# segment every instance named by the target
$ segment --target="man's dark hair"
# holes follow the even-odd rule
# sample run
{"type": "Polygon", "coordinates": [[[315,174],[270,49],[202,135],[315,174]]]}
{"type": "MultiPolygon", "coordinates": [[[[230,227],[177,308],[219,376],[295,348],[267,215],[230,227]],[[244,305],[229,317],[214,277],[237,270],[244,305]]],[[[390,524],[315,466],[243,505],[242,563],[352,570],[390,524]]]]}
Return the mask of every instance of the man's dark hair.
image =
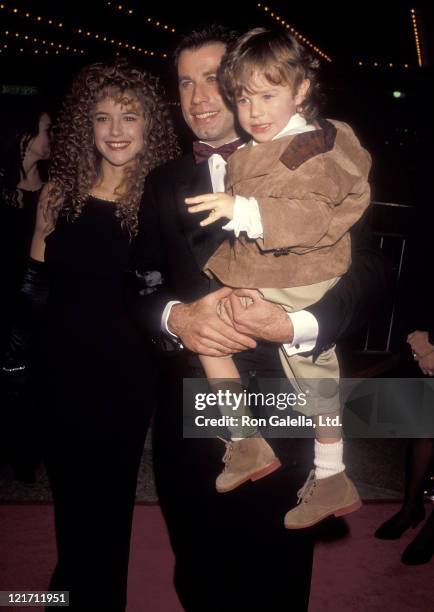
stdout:
{"type": "Polygon", "coordinates": [[[239,36],[238,32],[220,24],[212,24],[197,30],[195,30],[186,35],[182,38],[174,52],[174,62],[176,67],[181,53],[181,52],[187,49],[197,49],[208,44],[221,43],[229,45],[235,41],[239,36]]]}

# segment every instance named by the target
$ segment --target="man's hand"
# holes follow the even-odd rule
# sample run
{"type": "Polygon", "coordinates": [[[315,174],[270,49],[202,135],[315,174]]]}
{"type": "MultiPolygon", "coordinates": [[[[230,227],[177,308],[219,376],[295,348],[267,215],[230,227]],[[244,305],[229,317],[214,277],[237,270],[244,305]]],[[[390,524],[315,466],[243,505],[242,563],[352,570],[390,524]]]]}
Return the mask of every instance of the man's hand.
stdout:
{"type": "Polygon", "coordinates": [[[285,310],[278,305],[264,300],[258,291],[247,289],[236,289],[229,297],[224,300],[222,305],[227,315],[238,332],[251,336],[257,339],[281,344],[292,342],[294,333],[293,325],[285,310]],[[250,298],[253,301],[247,307],[240,301],[240,297],[250,298]]]}
{"type": "Polygon", "coordinates": [[[190,304],[177,304],[173,306],[167,323],[169,330],[178,336],[185,347],[199,354],[211,356],[222,356],[256,348],[256,342],[247,335],[239,332],[218,316],[217,307],[220,301],[232,294],[232,289],[224,287],[190,304]]]}
{"type": "Polygon", "coordinates": [[[419,360],[433,351],[434,351],[434,346],[429,342],[428,337],[428,332],[424,331],[416,330],[408,335],[407,341],[410,345],[413,352],[416,353],[418,360],[419,360]]]}
{"type": "Polygon", "coordinates": [[[189,206],[189,213],[195,213],[205,211],[210,211],[209,216],[204,220],[200,222],[200,226],[206,226],[222,218],[230,220],[233,220],[235,198],[225,193],[217,192],[218,193],[205,194],[185,199],[185,203],[189,206]]]}

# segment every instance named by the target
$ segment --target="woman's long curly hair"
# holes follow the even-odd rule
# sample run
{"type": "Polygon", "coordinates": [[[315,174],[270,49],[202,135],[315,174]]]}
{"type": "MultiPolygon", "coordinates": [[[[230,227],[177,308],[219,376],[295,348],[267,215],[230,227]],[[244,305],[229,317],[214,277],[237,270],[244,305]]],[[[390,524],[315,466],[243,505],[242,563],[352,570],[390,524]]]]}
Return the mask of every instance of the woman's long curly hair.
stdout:
{"type": "Polygon", "coordinates": [[[74,80],[69,94],[66,98],[55,128],[55,135],[52,159],[49,176],[50,184],[48,195],[47,216],[55,221],[59,215],[65,215],[73,221],[78,218],[99,175],[101,156],[94,144],[93,119],[94,110],[97,103],[108,98],[127,106],[136,106],[138,101],[145,119],[146,127],[143,150],[136,156],[134,163],[125,167],[121,184],[117,186],[116,215],[132,237],[137,233],[137,214],[145,178],[152,169],[179,155],[179,149],[167,105],[163,98],[157,78],[134,67],[126,59],[118,59],[110,63],[95,63],[84,68],[74,80]]]}

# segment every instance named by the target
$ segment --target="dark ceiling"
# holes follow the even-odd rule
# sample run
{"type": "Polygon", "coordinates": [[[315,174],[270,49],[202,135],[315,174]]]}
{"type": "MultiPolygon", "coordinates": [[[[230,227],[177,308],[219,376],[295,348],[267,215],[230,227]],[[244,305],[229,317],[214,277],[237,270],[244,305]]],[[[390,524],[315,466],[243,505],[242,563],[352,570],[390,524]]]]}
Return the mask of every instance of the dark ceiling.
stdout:
{"type": "MultiPolygon", "coordinates": [[[[415,5],[407,1],[321,2],[270,0],[270,4],[264,2],[216,0],[212,2],[120,0],[116,3],[105,0],[72,1],[32,0],[0,0],[0,93],[13,94],[0,96],[0,104],[13,106],[17,97],[36,87],[58,106],[74,74],[84,64],[118,53],[134,58],[147,69],[162,77],[170,100],[175,104],[178,98],[171,54],[181,35],[211,22],[220,22],[243,31],[255,26],[282,26],[282,20],[330,58],[322,62],[327,105],[325,115],[349,121],[381,162],[375,165],[377,174],[383,171],[384,177],[376,181],[382,188],[386,198],[409,201],[417,191],[410,186],[407,170],[405,184],[395,179],[403,175],[402,168],[417,165],[431,146],[429,135],[433,127],[433,96],[431,89],[433,58],[433,2],[417,0],[415,5]],[[411,14],[411,8],[415,8],[424,67],[419,69],[411,14]]],[[[172,106],[179,132],[188,137],[178,109],[172,106]]]]}
{"type": "MultiPolygon", "coordinates": [[[[131,55],[139,55],[137,48],[147,49],[155,54],[170,53],[179,35],[197,26],[215,21],[227,23],[242,31],[257,25],[278,25],[278,16],[337,62],[353,63],[357,61],[416,65],[417,61],[416,49],[410,11],[414,4],[406,1],[398,1],[391,3],[366,1],[362,3],[322,2],[293,2],[274,0],[270,3],[250,1],[237,2],[222,0],[213,3],[184,1],[180,2],[125,0],[110,2],[103,0],[84,1],[18,0],[7,0],[0,3],[4,8],[0,10],[0,44],[6,39],[4,31],[17,32],[45,39],[56,44],[60,42],[72,48],[83,49],[86,57],[109,53],[118,48],[131,55]],[[128,49],[119,45],[119,41],[131,45],[128,49]],[[59,21],[63,24],[62,28],[54,27],[59,21]],[[27,11],[31,17],[24,16],[27,11]]],[[[431,29],[432,9],[429,2],[416,4],[421,38],[431,29]]],[[[21,40],[20,45],[27,48],[22,53],[30,52],[31,42],[21,40]]],[[[19,53],[10,41],[9,50],[19,53]]]]}

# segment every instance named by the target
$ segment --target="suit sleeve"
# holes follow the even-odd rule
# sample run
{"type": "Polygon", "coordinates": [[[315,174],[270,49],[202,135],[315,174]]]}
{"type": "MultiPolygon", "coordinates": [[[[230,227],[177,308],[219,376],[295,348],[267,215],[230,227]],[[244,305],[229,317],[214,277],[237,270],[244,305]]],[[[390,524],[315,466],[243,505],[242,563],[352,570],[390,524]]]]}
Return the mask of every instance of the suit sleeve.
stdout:
{"type": "Polygon", "coordinates": [[[337,284],[319,301],[306,309],[314,315],[318,322],[319,330],[315,351],[321,352],[337,342],[350,335],[368,321],[375,309],[384,298],[391,284],[392,272],[390,263],[379,249],[374,244],[372,231],[369,221],[369,208],[366,214],[354,225],[351,231],[352,245],[352,262],[350,267],[337,284]]]}

